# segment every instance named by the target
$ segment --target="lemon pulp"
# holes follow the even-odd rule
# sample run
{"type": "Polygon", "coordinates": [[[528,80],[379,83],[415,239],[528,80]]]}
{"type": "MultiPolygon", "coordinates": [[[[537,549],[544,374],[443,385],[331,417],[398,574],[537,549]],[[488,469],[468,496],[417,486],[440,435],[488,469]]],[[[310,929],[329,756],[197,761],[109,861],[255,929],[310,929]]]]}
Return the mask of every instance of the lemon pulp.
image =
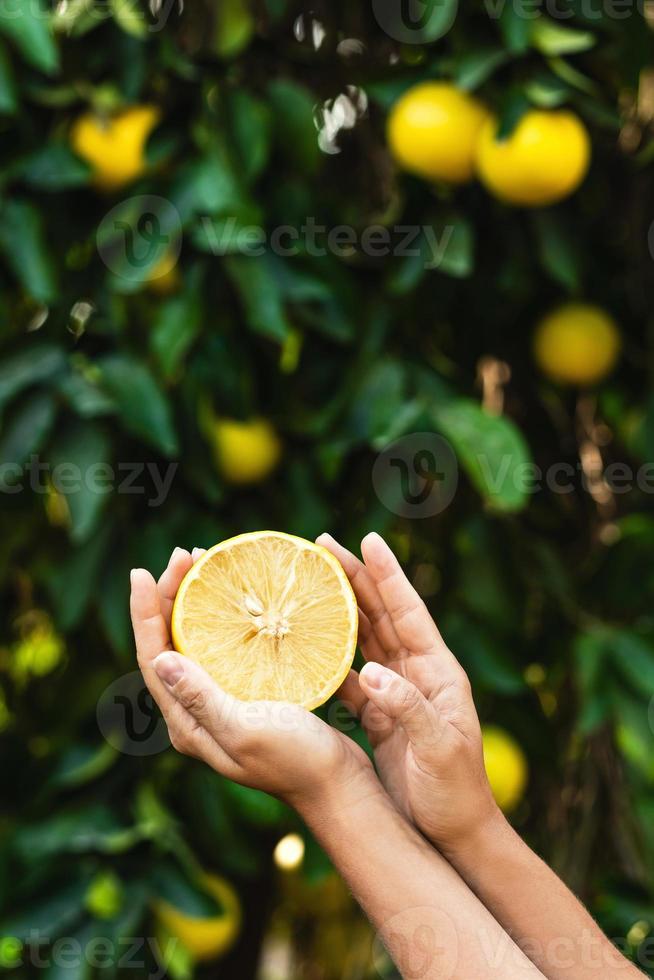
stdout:
{"type": "Polygon", "coordinates": [[[304,539],[279,532],[264,531],[238,535],[211,548],[195,564],[181,584],[172,613],[172,632],[176,649],[202,665],[223,690],[242,700],[267,700],[291,702],[312,709],[325,702],[346,678],[355,653],[358,621],[356,600],[341,564],[325,549],[304,539]]]}

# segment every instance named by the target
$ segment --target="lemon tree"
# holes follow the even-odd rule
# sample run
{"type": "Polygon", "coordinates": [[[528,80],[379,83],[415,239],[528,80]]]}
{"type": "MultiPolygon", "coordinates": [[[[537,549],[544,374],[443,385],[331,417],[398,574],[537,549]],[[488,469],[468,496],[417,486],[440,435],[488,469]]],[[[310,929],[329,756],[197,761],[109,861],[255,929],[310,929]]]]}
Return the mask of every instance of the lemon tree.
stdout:
{"type": "MultiPolygon", "coordinates": [[[[167,751],[157,714],[138,690],[128,612],[128,570],[138,564],[160,574],[174,546],[209,548],[240,534],[273,528],[309,541],[327,529],[354,549],[367,530],[385,533],[470,676],[486,736],[486,760],[493,788],[519,832],[565,876],[603,926],[650,975],[654,912],[653,629],[654,403],[651,393],[652,166],[651,26],[636,5],[427,4],[420,24],[388,23],[383,4],[303,6],[292,0],[228,0],[215,4],[17,3],[0,13],[0,581],[0,751],[6,799],[0,844],[0,967],[31,980],[28,953],[36,928],[45,954],[61,936],[80,942],[148,935],[144,973],[161,971],[155,940],[180,939],[167,971],[173,980],[257,976],[262,948],[294,936],[296,963],[312,958],[306,931],[288,922],[289,891],[312,895],[323,977],[342,980],[355,936],[371,940],[361,921],[346,922],[347,943],[333,942],[318,882],[330,874],[328,861],[284,807],[167,751]],[[294,872],[282,874],[276,847],[289,838],[294,872]],[[207,892],[208,880],[225,882],[239,904],[226,897],[207,892]]],[[[201,659],[214,651],[203,578],[220,570],[220,551],[211,553],[179,598],[177,640],[201,659]],[[202,631],[188,637],[198,603],[202,631]]],[[[298,701],[317,704],[352,656],[350,629],[328,646],[313,641],[315,688],[296,675],[298,701]]],[[[252,604],[233,625],[254,630],[265,655],[288,614],[252,604]]],[[[328,703],[316,709],[364,742],[345,714],[328,703]]],[[[331,600],[350,604],[334,578],[331,600]]],[[[258,601],[262,575],[247,573],[258,601]]]]}

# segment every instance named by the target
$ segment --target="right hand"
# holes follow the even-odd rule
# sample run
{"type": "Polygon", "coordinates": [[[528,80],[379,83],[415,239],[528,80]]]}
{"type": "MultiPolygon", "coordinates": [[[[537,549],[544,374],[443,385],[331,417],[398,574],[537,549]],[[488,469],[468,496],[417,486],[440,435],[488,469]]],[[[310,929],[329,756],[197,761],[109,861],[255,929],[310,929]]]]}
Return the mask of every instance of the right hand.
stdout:
{"type": "Polygon", "coordinates": [[[355,592],[359,607],[361,648],[367,662],[359,675],[353,669],[340,691],[340,698],[357,713],[373,747],[377,768],[384,785],[394,801],[426,837],[447,854],[469,843],[487,822],[501,815],[493,798],[484,766],[480,726],[466,673],[446,645],[421,598],[412,587],[391,550],[378,534],[369,534],[362,542],[363,563],[327,534],[316,539],[340,560],[355,592]]]}

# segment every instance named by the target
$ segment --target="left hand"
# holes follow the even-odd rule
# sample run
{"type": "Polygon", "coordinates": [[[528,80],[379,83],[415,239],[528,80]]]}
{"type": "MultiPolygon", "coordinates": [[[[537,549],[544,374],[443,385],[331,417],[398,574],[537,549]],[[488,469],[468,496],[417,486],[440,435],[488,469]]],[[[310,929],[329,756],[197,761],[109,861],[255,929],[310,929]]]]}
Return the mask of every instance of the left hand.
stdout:
{"type": "Polygon", "coordinates": [[[328,535],[321,535],[316,542],[329,549],[341,562],[355,592],[359,607],[359,644],[367,662],[359,676],[353,669],[338,694],[359,716],[373,748],[380,779],[398,807],[446,855],[470,844],[479,830],[501,816],[494,801],[484,766],[481,732],[468,677],[444,641],[426,607],[405,576],[394,554],[378,534],[370,534],[362,541],[362,562],[328,535]]]}
{"type": "Polygon", "coordinates": [[[339,795],[348,785],[348,792],[362,795],[379,786],[367,756],[353,741],[300,706],[270,701],[242,702],[224,692],[198,664],[172,650],[170,635],[170,621],[173,603],[182,579],[194,561],[189,551],[178,548],[173,554],[167,568],[157,583],[145,568],[132,571],[131,612],[139,663],[146,683],[166,720],[172,745],[180,752],[201,759],[222,775],[244,785],[271,793],[302,812],[326,799],[339,795]]]}

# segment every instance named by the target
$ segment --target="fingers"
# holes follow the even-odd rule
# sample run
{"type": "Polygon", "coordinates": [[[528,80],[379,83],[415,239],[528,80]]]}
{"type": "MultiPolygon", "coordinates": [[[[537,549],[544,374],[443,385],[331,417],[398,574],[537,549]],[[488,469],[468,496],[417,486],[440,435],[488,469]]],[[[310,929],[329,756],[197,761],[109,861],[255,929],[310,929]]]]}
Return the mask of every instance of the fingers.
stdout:
{"type": "Polygon", "coordinates": [[[436,650],[446,650],[445,644],[423,601],[407,579],[397,559],[389,547],[379,535],[373,532],[365,537],[362,542],[362,552],[367,569],[373,580],[380,596],[389,615],[401,644],[412,653],[425,653],[436,650]]]}
{"type": "Polygon", "coordinates": [[[145,569],[132,569],[130,578],[131,584],[130,609],[137,650],[138,661],[142,669],[150,667],[155,657],[169,646],[170,638],[167,624],[161,610],[160,596],[155,582],[151,574],[145,569]]]}
{"type": "Polygon", "coordinates": [[[237,728],[235,724],[236,716],[235,708],[238,702],[220,688],[199,665],[177,653],[168,651],[159,654],[153,662],[153,668],[169,699],[164,714],[173,746],[179,752],[200,758],[225,775],[235,778],[238,768],[229,751],[235,742],[237,728]]]}
{"type": "Polygon", "coordinates": [[[206,551],[206,549],[195,547],[192,551],[191,556],[194,564],[206,551]]]}
{"type": "Polygon", "coordinates": [[[382,598],[370,573],[361,561],[328,534],[322,534],[316,539],[317,543],[326,548],[340,561],[354,590],[359,606],[366,616],[379,643],[379,657],[373,657],[383,663],[398,655],[402,646],[382,598]]]}
{"type": "Polygon", "coordinates": [[[162,614],[169,629],[170,619],[175,598],[182,580],[192,565],[193,561],[189,552],[181,548],[175,548],[172,554],[167,567],[158,582],[158,588],[162,614]]]}
{"type": "Polygon", "coordinates": [[[130,578],[131,582],[130,609],[136,645],[138,663],[147,686],[155,700],[163,711],[168,701],[169,696],[155,672],[152,665],[158,654],[170,647],[170,641],[168,625],[161,611],[160,593],[152,576],[146,569],[132,569],[130,578]]]}
{"type": "Polygon", "coordinates": [[[356,716],[360,716],[367,700],[366,696],[359,683],[359,674],[352,668],[341,686],[335,694],[347,708],[356,716]]]}
{"type": "Polygon", "coordinates": [[[366,614],[359,607],[358,614],[358,620],[359,624],[358,633],[358,641],[362,652],[366,660],[371,660],[382,663],[386,663],[388,659],[386,652],[382,646],[366,614]]]}
{"type": "Polygon", "coordinates": [[[402,727],[411,743],[422,748],[431,741],[439,738],[442,731],[442,724],[438,713],[432,704],[425,698],[414,684],[395,672],[375,663],[368,663],[363,668],[359,676],[361,688],[374,706],[402,727]]]}

